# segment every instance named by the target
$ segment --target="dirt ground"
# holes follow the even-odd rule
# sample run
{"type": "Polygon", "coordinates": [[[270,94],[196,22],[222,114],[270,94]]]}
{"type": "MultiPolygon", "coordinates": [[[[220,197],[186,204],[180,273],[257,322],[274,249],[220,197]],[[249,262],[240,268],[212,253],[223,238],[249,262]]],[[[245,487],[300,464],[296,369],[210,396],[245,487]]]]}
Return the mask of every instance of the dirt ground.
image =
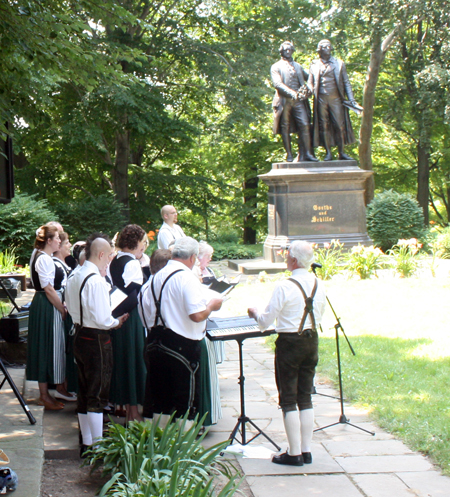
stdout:
{"type": "Polygon", "coordinates": [[[101,478],[101,474],[99,470],[90,475],[90,467],[80,467],[81,463],[80,460],[68,459],[55,459],[51,460],[46,460],[44,464],[41,491],[41,497],[93,497],[97,494],[99,489],[107,480],[101,478]]]}
{"type": "MultiPolygon", "coordinates": [[[[102,479],[100,469],[91,474],[90,467],[80,467],[80,460],[68,459],[54,459],[50,460],[46,460],[44,464],[41,491],[41,497],[94,497],[103,484],[106,483],[107,479],[102,479]]],[[[241,485],[237,494],[246,497],[254,497],[246,481],[244,480],[241,485]]]]}

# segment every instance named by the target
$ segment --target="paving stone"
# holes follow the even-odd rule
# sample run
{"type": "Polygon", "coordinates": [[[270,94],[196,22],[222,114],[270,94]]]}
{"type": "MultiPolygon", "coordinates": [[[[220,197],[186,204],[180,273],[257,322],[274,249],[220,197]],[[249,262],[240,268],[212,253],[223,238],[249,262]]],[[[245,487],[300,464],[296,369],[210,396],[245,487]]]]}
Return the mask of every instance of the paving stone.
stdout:
{"type": "Polygon", "coordinates": [[[18,488],[13,492],[14,497],[39,497],[40,493],[40,485],[42,473],[42,468],[44,456],[44,452],[42,449],[24,448],[14,448],[8,450],[7,454],[10,460],[10,462],[8,466],[16,472],[19,480],[18,488]]]}
{"type": "Polygon", "coordinates": [[[274,475],[307,474],[344,473],[344,471],[325,450],[320,444],[313,444],[312,449],[313,459],[313,463],[305,465],[299,467],[293,466],[278,465],[273,463],[267,459],[255,459],[245,458],[239,459],[242,468],[246,475],[253,476],[274,475]]]}
{"type": "MultiPolygon", "coordinates": [[[[372,422],[366,422],[357,424],[357,426],[376,434],[372,435],[362,430],[346,424],[338,424],[320,431],[316,431],[315,434],[316,435],[322,432],[336,441],[349,440],[364,440],[393,439],[393,436],[385,432],[381,431],[379,427],[372,422]]],[[[316,425],[319,427],[316,420],[316,425]]]]}
{"type": "Polygon", "coordinates": [[[384,455],[390,455],[411,454],[412,452],[407,446],[400,441],[396,440],[372,440],[360,441],[325,441],[323,444],[329,453],[333,456],[340,456],[344,457],[353,456],[384,455]]]}
{"type": "Polygon", "coordinates": [[[448,497],[450,494],[450,478],[442,475],[437,471],[432,470],[425,472],[410,472],[398,473],[398,477],[412,490],[420,497],[448,497]]]}
{"type": "Polygon", "coordinates": [[[248,477],[247,480],[255,497],[310,497],[314,496],[333,497],[362,497],[363,494],[355,487],[346,475],[304,475],[300,476],[284,476],[248,477]]]}
{"type": "Polygon", "coordinates": [[[412,454],[410,455],[394,455],[372,456],[342,457],[335,457],[336,460],[347,473],[384,473],[426,471],[432,469],[432,466],[424,456],[412,454]]]}
{"type": "Polygon", "coordinates": [[[364,493],[366,497],[413,497],[417,495],[411,491],[407,485],[395,474],[366,474],[362,475],[353,475],[352,479],[364,493]]]}

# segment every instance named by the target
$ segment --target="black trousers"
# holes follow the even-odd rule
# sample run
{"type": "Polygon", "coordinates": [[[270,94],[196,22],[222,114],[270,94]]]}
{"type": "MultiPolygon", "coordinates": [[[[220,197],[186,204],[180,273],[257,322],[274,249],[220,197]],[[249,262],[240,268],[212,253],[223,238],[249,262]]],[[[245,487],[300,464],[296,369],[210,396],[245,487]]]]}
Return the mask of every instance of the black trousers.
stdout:
{"type": "Polygon", "coordinates": [[[188,418],[193,419],[198,411],[200,396],[199,388],[200,382],[200,354],[201,350],[200,341],[187,339],[167,328],[160,326],[151,329],[147,339],[144,356],[147,368],[147,379],[143,413],[145,417],[152,417],[153,413],[170,414],[176,412],[178,417],[184,416],[188,412],[188,418]]]}
{"type": "Polygon", "coordinates": [[[73,348],[74,355],[78,368],[78,401],[77,412],[82,415],[91,412],[102,413],[104,408],[108,402],[112,374],[113,356],[111,338],[108,331],[89,328],[82,328],[76,332],[74,339],[73,348]]]}
{"type": "Polygon", "coordinates": [[[296,410],[298,405],[299,410],[312,409],[311,393],[314,381],[315,371],[318,361],[318,337],[317,332],[307,331],[300,335],[297,333],[280,333],[276,341],[275,360],[275,366],[276,382],[279,395],[279,404],[284,412],[292,411],[296,410]]]}

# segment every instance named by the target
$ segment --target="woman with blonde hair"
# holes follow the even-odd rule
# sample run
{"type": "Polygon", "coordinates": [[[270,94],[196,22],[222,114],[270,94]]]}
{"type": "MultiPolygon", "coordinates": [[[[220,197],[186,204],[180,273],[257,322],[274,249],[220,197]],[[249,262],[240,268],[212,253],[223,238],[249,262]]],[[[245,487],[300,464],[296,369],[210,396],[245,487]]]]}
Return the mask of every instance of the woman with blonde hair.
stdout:
{"type": "Polygon", "coordinates": [[[66,317],[67,312],[61,298],[61,284],[64,278],[64,273],[63,269],[56,267],[51,255],[59,250],[61,242],[58,227],[45,225],[40,227],[36,234],[35,251],[31,263],[31,278],[36,291],[29,312],[27,359],[27,380],[38,381],[40,394],[38,404],[44,406],[46,410],[57,410],[62,409],[64,405],[49,394],[48,384],[56,384],[56,390],[55,397],[67,400],[76,400],[76,397],[71,396],[67,391],[64,385],[66,372],[65,353],[65,341],[63,321],[66,317]]]}

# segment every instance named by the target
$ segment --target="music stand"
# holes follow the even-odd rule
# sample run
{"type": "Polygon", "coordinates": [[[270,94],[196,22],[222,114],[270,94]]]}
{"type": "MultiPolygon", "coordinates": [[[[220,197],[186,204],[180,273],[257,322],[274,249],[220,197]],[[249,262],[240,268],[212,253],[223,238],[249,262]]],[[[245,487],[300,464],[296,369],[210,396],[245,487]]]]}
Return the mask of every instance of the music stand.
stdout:
{"type": "MultiPolygon", "coordinates": [[[[22,407],[29,420],[32,425],[36,423],[36,421],[28,406],[25,402],[22,396],[16,386],[12,378],[4,365],[4,364],[0,356],[0,370],[4,376],[3,380],[0,384],[0,391],[7,380],[15,395],[22,407]]],[[[3,281],[0,278],[0,285],[7,295],[11,302],[19,313],[20,310],[12,296],[9,291],[4,285],[3,281]]]]}
{"type": "Polygon", "coordinates": [[[245,414],[245,380],[243,368],[243,342],[245,338],[241,339],[235,338],[238,344],[239,352],[240,374],[238,382],[240,386],[240,400],[241,412],[237,422],[229,438],[231,443],[235,440],[244,446],[248,444],[260,435],[262,435],[279,451],[282,449],[267,435],[245,414]],[[258,432],[257,434],[247,441],[246,436],[246,423],[250,423],[258,432]],[[240,427],[241,441],[237,439],[236,435],[240,427]]]}
{"type": "MultiPolygon", "coordinates": [[[[335,330],[335,334],[337,357],[338,370],[339,388],[339,397],[341,413],[338,421],[334,423],[315,429],[314,432],[320,431],[336,425],[343,424],[349,425],[355,428],[370,434],[374,437],[375,433],[353,424],[350,421],[345,415],[344,408],[344,404],[343,387],[341,366],[339,336],[339,330],[341,330],[354,357],[356,354],[343,328],[339,318],[336,313],[327,295],[326,299],[336,319],[335,330]]],[[[314,274],[316,269],[321,267],[321,265],[313,262],[312,267],[314,274]]]]}

